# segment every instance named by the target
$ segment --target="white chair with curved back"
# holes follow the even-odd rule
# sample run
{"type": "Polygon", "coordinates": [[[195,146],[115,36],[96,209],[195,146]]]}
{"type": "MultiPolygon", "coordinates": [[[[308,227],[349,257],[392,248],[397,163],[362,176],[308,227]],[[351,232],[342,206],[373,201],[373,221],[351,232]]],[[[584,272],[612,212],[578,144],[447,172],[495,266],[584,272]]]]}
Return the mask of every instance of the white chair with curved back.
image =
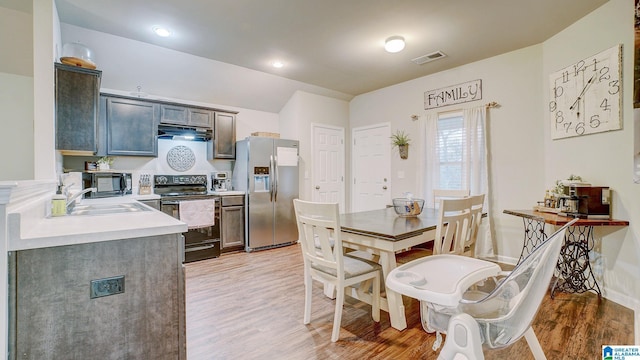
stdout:
{"type": "Polygon", "coordinates": [[[441,199],[451,199],[468,197],[470,194],[470,190],[466,189],[433,189],[432,194],[432,208],[437,208],[439,204],[441,199]]]}
{"type": "Polygon", "coordinates": [[[317,280],[324,284],[331,284],[335,286],[336,292],[334,320],[331,341],[338,341],[345,293],[345,288],[370,280],[372,285],[372,316],[374,321],[379,322],[380,318],[380,289],[381,269],[380,265],[374,262],[344,254],[340,227],[339,208],[337,203],[317,203],[293,199],[304,263],[305,305],[303,323],[309,325],[311,315],[312,281],[317,280]]]}
{"type": "Polygon", "coordinates": [[[464,255],[475,257],[475,246],[478,236],[480,226],[482,222],[482,216],[485,194],[481,194],[479,195],[474,195],[470,197],[471,201],[471,222],[468,230],[468,234],[464,244],[464,255]]]}
{"type": "Polygon", "coordinates": [[[441,199],[438,211],[438,223],[436,227],[435,242],[434,240],[433,254],[463,254],[465,241],[468,235],[469,227],[471,223],[471,198],[463,198],[461,199],[441,199]]]}

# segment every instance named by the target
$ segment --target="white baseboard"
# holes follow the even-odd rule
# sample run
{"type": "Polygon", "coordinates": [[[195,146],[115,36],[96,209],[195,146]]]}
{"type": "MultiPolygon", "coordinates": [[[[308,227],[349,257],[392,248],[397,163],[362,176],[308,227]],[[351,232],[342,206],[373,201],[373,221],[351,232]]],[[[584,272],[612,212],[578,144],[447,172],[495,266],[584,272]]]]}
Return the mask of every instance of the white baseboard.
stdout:
{"type": "MultiPolygon", "coordinates": [[[[640,345],[640,300],[630,297],[629,295],[607,289],[603,289],[603,297],[618,304],[626,307],[634,311],[634,345],[640,345]]],[[[630,345],[628,344],[610,344],[613,345],[630,345]]]]}

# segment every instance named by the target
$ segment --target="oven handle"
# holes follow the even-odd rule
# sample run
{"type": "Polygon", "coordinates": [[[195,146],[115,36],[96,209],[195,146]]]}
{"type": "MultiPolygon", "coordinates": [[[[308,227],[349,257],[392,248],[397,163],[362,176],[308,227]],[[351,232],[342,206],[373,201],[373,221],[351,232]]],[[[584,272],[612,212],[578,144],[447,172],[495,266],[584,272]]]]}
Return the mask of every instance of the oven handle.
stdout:
{"type": "Polygon", "coordinates": [[[216,245],[217,244],[213,243],[209,245],[199,246],[200,247],[185,248],[185,252],[197,251],[201,250],[205,250],[210,249],[215,247],[216,245]]]}
{"type": "MultiPolygon", "coordinates": [[[[180,204],[180,200],[161,200],[161,205],[178,205],[180,204]]],[[[219,202],[218,198],[213,198],[214,202],[217,203],[219,202]]],[[[189,201],[187,200],[181,200],[184,201],[189,201]]]]}

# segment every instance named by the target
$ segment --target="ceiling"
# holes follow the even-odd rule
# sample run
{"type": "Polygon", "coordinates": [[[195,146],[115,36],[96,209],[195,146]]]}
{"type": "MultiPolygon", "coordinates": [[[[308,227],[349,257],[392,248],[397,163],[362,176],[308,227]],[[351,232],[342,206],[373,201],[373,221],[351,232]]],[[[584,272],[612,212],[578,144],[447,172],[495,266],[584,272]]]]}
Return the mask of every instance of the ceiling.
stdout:
{"type": "MultiPolygon", "coordinates": [[[[113,0],[106,1],[84,0],[55,0],[61,22],[140,41],[318,86],[353,96],[539,43],[544,41],[608,1],[606,0],[314,0],[113,0]],[[393,54],[383,51],[384,40],[394,34],[406,38],[406,48],[401,52],[393,54]],[[420,66],[410,60],[436,51],[442,51],[447,56],[420,66]],[[160,38],[151,32],[152,25],[164,25],[173,31],[173,37],[160,38]],[[270,65],[275,60],[281,60],[286,65],[278,70],[270,65]]],[[[24,11],[31,1],[17,0],[0,0],[0,5],[24,11]]]]}

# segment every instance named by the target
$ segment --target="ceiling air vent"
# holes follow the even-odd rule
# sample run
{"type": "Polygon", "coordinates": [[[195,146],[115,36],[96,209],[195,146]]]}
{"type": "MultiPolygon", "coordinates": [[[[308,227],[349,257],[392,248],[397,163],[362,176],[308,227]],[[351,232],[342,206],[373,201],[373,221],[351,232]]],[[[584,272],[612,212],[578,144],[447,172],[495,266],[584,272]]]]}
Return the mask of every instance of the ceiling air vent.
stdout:
{"type": "Polygon", "coordinates": [[[432,53],[425,55],[419,57],[411,60],[413,62],[417,64],[417,65],[421,65],[447,56],[441,51],[437,51],[432,53]]]}

